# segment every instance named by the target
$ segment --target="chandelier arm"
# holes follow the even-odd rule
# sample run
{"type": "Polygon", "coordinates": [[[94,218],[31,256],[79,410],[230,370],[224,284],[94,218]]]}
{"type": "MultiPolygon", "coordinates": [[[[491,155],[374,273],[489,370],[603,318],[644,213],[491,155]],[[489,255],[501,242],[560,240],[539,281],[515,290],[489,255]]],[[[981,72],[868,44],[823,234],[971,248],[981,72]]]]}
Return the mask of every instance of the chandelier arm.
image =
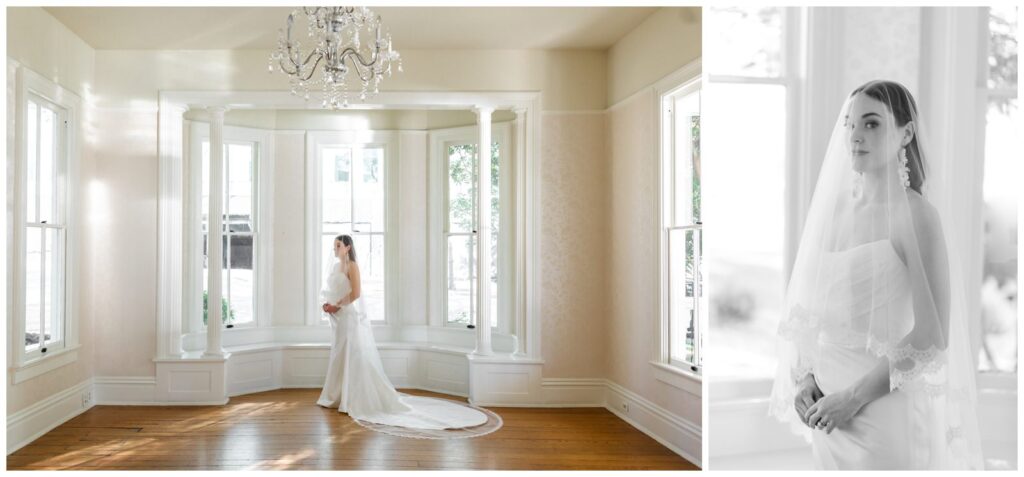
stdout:
{"type": "Polygon", "coordinates": [[[345,48],[339,56],[340,56],[343,62],[346,57],[354,57],[356,61],[363,66],[368,68],[374,65],[379,59],[379,49],[376,49],[371,52],[370,60],[368,61],[364,60],[363,56],[353,47],[350,46],[345,48]]]}
{"type": "Polygon", "coordinates": [[[361,81],[369,81],[375,74],[370,67],[373,65],[373,62],[367,63],[363,61],[360,54],[350,47],[344,50],[340,56],[342,63],[347,58],[354,57],[355,59],[351,63],[361,81]],[[365,76],[367,71],[369,71],[370,75],[369,77],[365,76]]]}
{"type": "Polygon", "coordinates": [[[323,57],[322,55],[318,56],[312,67],[309,70],[309,74],[304,78],[302,78],[302,81],[307,81],[312,77],[316,70],[316,69],[323,57]]]}
{"type": "MultiPolygon", "coordinates": [[[[280,60],[279,58],[279,66],[280,70],[286,74],[291,75],[297,75],[299,71],[297,67],[293,71],[289,71],[286,67],[282,57],[280,60]]],[[[295,67],[294,63],[292,63],[292,66],[295,67]]]]}

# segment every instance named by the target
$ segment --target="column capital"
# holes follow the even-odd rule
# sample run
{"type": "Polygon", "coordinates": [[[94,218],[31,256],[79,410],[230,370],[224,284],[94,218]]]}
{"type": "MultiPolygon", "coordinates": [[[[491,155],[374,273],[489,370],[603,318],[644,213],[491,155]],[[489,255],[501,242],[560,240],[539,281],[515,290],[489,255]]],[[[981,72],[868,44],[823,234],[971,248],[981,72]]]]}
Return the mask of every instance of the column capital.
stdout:
{"type": "Polygon", "coordinates": [[[516,119],[518,120],[522,120],[525,116],[527,111],[527,108],[523,107],[517,107],[512,109],[513,113],[516,115],[516,119]]]}
{"type": "Polygon", "coordinates": [[[486,117],[490,118],[495,109],[490,106],[478,105],[474,107],[475,114],[477,114],[478,118],[486,117]]]}
{"type": "Polygon", "coordinates": [[[212,116],[217,116],[222,117],[227,112],[228,108],[224,106],[208,106],[204,109],[212,116]]]}

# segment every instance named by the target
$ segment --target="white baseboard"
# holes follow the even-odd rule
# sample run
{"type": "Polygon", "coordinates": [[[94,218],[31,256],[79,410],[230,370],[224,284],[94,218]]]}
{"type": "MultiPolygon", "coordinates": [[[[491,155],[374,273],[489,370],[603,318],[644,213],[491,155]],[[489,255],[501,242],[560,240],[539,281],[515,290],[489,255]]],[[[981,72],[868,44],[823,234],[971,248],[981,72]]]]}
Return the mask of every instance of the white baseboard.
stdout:
{"type": "Polygon", "coordinates": [[[606,409],[676,453],[698,466],[702,466],[701,458],[702,448],[702,426],[692,423],[612,381],[607,381],[606,409]]]}
{"type": "Polygon", "coordinates": [[[605,395],[608,382],[604,379],[566,379],[552,378],[550,379],[542,379],[541,385],[542,389],[543,405],[540,407],[605,407],[606,402],[605,395]]]}
{"type": "Polygon", "coordinates": [[[157,405],[156,392],[156,378],[152,376],[145,376],[141,377],[94,377],[95,402],[100,405],[157,405]]]}
{"type": "Polygon", "coordinates": [[[94,405],[92,379],[88,379],[80,383],[33,404],[22,410],[9,415],[7,419],[7,451],[8,455],[23,447],[58,426],[86,411],[94,405]]]}

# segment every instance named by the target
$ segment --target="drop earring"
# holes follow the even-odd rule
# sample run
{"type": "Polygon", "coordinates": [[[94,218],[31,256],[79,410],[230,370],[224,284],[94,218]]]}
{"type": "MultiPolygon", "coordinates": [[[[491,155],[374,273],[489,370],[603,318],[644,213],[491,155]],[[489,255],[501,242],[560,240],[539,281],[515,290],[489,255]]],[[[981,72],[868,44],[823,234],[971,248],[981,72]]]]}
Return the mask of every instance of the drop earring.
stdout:
{"type": "Polygon", "coordinates": [[[905,147],[901,147],[898,154],[898,172],[902,184],[905,189],[910,187],[910,178],[909,173],[908,160],[905,147]]]}

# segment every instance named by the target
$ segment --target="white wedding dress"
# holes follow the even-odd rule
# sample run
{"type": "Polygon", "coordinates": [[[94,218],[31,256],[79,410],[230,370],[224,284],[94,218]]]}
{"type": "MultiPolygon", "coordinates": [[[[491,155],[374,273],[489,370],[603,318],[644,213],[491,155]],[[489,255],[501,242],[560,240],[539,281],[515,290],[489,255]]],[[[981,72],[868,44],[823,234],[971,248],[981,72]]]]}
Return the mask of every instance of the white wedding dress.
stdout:
{"type": "MultiPolygon", "coordinates": [[[[354,419],[383,425],[419,429],[457,429],[477,426],[487,422],[488,416],[480,411],[445,400],[401,394],[397,392],[385,374],[369,321],[362,307],[360,299],[329,315],[333,332],[331,352],[325,384],[317,404],[347,413],[354,419]]],[[[340,262],[335,262],[321,292],[324,302],[337,302],[351,292],[351,284],[340,262]]]]}
{"type": "MultiPolygon", "coordinates": [[[[822,310],[808,310],[814,315],[821,317],[819,338],[820,355],[811,369],[820,390],[827,396],[849,387],[878,364],[878,355],[869,350],[868,330],[872,311],[885,307],[894,327],[905,335],[913,325],[912,311],[906,269],[889,241],[885,239],[854,246],[845,250],[829,253],[826,260],[825,286],[829,299],[822,310]],[[890,277],[885,281],[872,279],[872,275],[890,277]]],[[[928,432],[929,426],[919,424],[934,421],[935,404],[921,387],[905,386],[897,392],[892,392],[868,404],[846,425],[829,433],[812,432],[812,447],[817,469],[857,469],[861,470],[926,468],[926,463],[914,461],[928,455],[927,449],[913,449],[913,443],[929,442],[925,437],[911,434],[928,432]]]]}

